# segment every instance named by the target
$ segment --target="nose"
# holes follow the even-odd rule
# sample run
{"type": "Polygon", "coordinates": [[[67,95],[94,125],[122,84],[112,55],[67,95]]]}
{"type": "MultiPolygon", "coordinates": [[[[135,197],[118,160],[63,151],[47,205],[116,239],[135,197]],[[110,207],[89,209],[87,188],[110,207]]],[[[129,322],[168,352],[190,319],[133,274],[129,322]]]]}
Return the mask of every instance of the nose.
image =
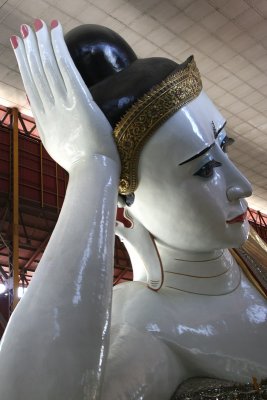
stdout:
{"type": "Polygon", "coordinates": [[[246,191],[242,188],[237,186],[232,186],[227,189],[227,197],[229,201],[234,201],[239,199],[242,198],[250,197],[252,194],[252,189],[250,183],[248,182],[250,189],[248,187],[246,191]]]}
{"type": "Polygon", "coordinates": [[[234,172],[229,180],[229,185],[226,191],[226,194],[229,201],[234,201],[239,199],[242,198],[250,197],[252,194],[252,187],[250,183],[246,177],[233,165],[233,169],[232,172],[234,172]]]}

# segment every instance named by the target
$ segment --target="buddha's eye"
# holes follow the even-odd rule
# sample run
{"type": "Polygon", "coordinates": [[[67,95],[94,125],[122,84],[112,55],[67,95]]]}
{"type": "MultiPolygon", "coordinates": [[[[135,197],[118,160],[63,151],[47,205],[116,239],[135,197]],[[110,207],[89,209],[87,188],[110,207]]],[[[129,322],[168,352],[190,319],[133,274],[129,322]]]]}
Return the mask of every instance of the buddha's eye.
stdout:
{"type": "Polygon", "coordinates": [[[226,154],[228,150],[228,146],[232,145],[235,141],[234,139],[227,136],[225,136],[220,145],[222,149],[226,154]]]}
{"type": "Polygon", "coordinates": [[[193,174],[204,178],[209,178],[213,176],[214,168],[219,167],[222,165],[221,163],[213,159],[212,159],[205,164],[196,172],[193,174]]]}

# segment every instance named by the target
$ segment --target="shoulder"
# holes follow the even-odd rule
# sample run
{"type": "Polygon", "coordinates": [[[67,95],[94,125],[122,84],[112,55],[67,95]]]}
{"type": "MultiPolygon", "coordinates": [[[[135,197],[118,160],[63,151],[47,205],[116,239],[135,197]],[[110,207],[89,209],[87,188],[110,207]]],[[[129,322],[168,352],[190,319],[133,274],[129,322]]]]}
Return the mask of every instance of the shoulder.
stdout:
{"type": "Polygon", "coordinates": [[[188,375],[186,370],[182,363],[169,346],[149,332],[141,330],[130,324],[125,323],[120,325],[113,325],[111,332],[111,339],[104,381],[103,394],[103,399],[116,400],[118,399],[125,400],[136,398],[137,390],[141,390],[138,394],[138,398],[160,400],[168,400],[180,382],[184,380],[188,375]]]}
{"type": "Polygon", "coordinates": [[[113,300],[115,300],[118,298],[136,298],[134,297],[141,294],[145,294],[146,292],[150,292],[152,291],[148,288],[146,283],[138,281],[130,281],[132,282],[127,282],[116,285],[113,289],[113,300]]]}
{"type": "MultiPolygon", "coordinates": [[[[171,304],[170,297],[173,297],[170,290],[162,288],[158,291],[155,291],[149,288],[146,283],[134,281],[117,285],[113,290],[112,317],[115,324],[118,323],[117,316],[121,322],[122,320],[122,315],[131,316],[131,320],[135,322],[137,314],[141,319],[143,314],[148,317],[154,315],[155,312],[161,308],[171,304]]],[[[127,316],[127,321],[130,321],[127,316]]]]}
{"type": "Polygon", "coordinates": [[[145,283],[141,282],[129,282],[120,284],[114,287],[113,291],[112,310],[112,325],[116,325],[118,323],[123,323],[124,317],[128,320],[127,316],[131,315],[133,317],[138,313],[140,316],[145,303],[152,301],[151,297],[153,297],[153,292],[149,289],[145,283]]]}

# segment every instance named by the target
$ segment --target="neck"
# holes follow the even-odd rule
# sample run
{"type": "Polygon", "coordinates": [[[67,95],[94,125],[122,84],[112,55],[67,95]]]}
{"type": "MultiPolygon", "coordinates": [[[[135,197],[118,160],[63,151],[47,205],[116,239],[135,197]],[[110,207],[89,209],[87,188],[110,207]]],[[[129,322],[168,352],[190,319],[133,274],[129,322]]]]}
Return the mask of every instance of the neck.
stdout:
{"type": "Polygon", "coordinates": [[[229,293],[236,289],[240,281],[240,271],[235,261],[228,250],[218,250],[202,253],[195,253],[174,249],[156,241],[157,248],[161,259],[164,275],[164,281],[163,286],[185,292],[210,295],[220,295],[229,293]]]}

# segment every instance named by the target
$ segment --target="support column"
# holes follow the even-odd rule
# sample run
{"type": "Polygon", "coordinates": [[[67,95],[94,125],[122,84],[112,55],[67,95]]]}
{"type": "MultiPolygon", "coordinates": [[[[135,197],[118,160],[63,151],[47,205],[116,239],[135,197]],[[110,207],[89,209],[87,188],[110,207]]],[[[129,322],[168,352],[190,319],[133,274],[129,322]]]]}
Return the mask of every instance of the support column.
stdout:
{"type": "Polygon", "coordinates": [[[40,175],[41,193],[41,208],[45,207],[44,206],[44,187],[43,170],[43,147],[41,140],[40,142],[40,175]]]}
{"type": "Polygon", "coordinates": [[[13,275],[13,300],[12,309],[14,310],[19,300],[18,296],[19,280],[19,175],[18,142],[18,109],[13,107],[12,112],[12,118],[13,140],[13,147],[12,145],[13,153],[13,189],[12,193],[13,201],[12,226],[12,253],[13,275]]]}

